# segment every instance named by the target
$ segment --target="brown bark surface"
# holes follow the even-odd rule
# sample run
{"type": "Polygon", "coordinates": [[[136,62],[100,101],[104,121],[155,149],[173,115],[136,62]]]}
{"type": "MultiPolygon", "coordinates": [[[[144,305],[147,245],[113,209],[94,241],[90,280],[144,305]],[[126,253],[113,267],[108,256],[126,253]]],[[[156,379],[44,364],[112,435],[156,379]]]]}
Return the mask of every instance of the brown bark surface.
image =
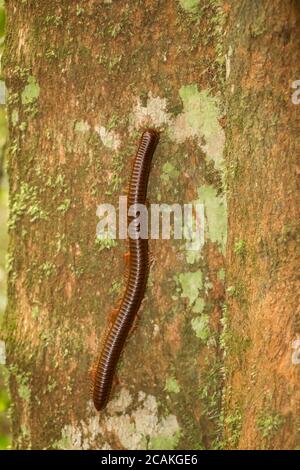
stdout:
{"type": "Polygon", "coordinates": [[[294,341],[300,336],[297,295],[299,256],[299,209],[296,159],[299,154],[299,108],[291,102],[292,82],[299,79],[299,5],[298,1],[222,2],[211,0],[82,1],[10,0],[6,2],[8,23],[4,68],[7,87],[10,140],[8,168],[10,184],[9,302],[5,320],[5,336],[12,403],[13,446],[18,449],[145,449],[294,448],[299,446],[299,366],[292,359],[294,341]],[[203,202],[205,207],[205,245],[199,253],[186,253],[183,240],[150,240],[155,261],[137,328],[129,340],[118,368],[118,377],[108,409],[99,415],[91,405],[88,374],[107,320],[122,291],[126,242],[103,244],[96,240],[96,206],[103,202],[117,205],[119,194],[125,195],[132,159],[141,131],[148,126],[160,129],[161,137],[150,178],[149,201],[172,203],[203,202]],[[225,163],[222,154],[226,133],[225,163]]]}
{"type": "Polygon", "coordinates": [[[217,345],[224,281],[217,275],[223,265],[224,226],[219,229],[212,219],[211,236],[198,259],[188,259],[181,241],[153,241],[151,247],[155,260],[138,328],[129,341],[120,365],[111,407],[99,416],[91,406],[88,374],[107,318],[122,291],[124,242],[105,248],[96,241],[96,206],[103,202],[116,204],[127,185],[132,157],[142,129],[150,125],[163,130],[151,175],[149,197],[150,202],[189,202],[198,198],[197,189],[206,184],[205,198],[225,211],[221,180],[223,133],[219,120],[223,112],[219,103],[223,65],[220,47],[223,12],[216,2],[204,2],[191,8],[189,2],[165,1],[31,1],[10,0],[7,4],[8,15],[5,72],[9,94],[10,138],[9,172],[11,193],[9,303],[6,319],[6,341],[13,407],[13,440],[15,448],[154,448],[204,448],[218,445],[217,433],[220,404],[220,364],[217,345]]]}
{"type": "Polygon", "coordinates": [[[294,340],[299,339],[299,217],[300,213],[298,180],[299,174],[299,137],[300,109],[292,101],[292,82],[300,76],[299,63],[300,39],[300,5],[298,1],[233,2],[228,27],[228,52],[230,71],[227,83],[228,112],[227,117],[228,217],[227,285],[228,307],[226,314],[226,392],[225,419],[229,446],[250,449],[260,448],[291,449],[299,447],[300,377],[300,366],[292,362],[294,340]]]}

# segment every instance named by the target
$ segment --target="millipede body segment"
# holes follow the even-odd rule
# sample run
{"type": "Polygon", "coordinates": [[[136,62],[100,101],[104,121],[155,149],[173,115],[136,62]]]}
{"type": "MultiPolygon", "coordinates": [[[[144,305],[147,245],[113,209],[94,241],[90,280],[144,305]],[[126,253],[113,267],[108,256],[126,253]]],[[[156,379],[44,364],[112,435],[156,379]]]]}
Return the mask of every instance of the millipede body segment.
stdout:
{"type": "MultiPolygon", "coordinates": [[[[148,239],[144,239],[132,236],[132,230],[129,239],[129,261],[127,282],[124,294],[121,302],[114,316],[114,320],[108,329],[93,374],[93,400],[95,407],[98,411],[104,409],[109,399],[116,367],[125,343],[144,296],[149,270],[149,260],[148,239]]],[[[149,174],[153,155],[159,139],[159,133],[152,129],[148,129],[143,132],[133,164],[129,186],[128,199],[128,207],[137,204],[145,204],[149,174]]],[[[136,216],[127,215],[127,224],[133,226],[137,234],[139,230],[139,223],[135,222],[136,216]]]]}

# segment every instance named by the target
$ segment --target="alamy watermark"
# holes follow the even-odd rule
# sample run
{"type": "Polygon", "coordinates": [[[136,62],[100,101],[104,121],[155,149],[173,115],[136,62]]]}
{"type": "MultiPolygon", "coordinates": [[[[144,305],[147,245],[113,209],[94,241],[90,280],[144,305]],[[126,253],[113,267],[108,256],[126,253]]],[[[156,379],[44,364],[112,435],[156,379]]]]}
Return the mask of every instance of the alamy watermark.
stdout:
{"type": "Polygon", "coordinates": [[[293,351],[292,356],[292,364],[295,365],[299,365],[300,363],[300,339],[297,339],[293,341],[292,346],[293,351]]]}
{"type": "Polygon", "coordinates": [[[292,82],[292,88],[295,89],[295,90],[292,95],[291,99],[293,104],[295,105],[299,105],[300,103],[300,80],[296,80],[292,82]]]}
{"type": "Polygon", "coordinates": [[[163,239],[168,240],[172,238],[179,240],[185,240],[185,246],[187,250],[200,250],[204,244],[204,205],[201,203],[177,204],[150,204],[149,206],[142,204],[135,204],[128,207],[128,203],[127,196],[120,196],[119,201],[118,208],[111,204],[102,204],[98,205],[96,213],[100,220],[97,225],[96,233],[97,239],[103,240],[112,239],[127,239],[128,237],[132,239],[163,239]]]}
{"type": "Polygon", "coordinates": [[[5,345],[4,341],[0,340],[0,365],[5,365],[6,361],[6,352],[5,345]]]}

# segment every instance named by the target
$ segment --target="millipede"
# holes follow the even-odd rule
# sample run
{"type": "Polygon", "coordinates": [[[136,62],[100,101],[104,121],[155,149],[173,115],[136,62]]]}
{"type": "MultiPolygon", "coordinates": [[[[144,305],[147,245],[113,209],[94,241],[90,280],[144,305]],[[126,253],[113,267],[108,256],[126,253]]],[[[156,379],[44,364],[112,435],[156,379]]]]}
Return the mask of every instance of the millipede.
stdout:
{"type": "MultiPolygon", "coordinates": [[[[96,363],[93,370],[93,387],[92,396],[95,408],[99,411],[105,408],[109,400],[116,368],[125,343],[136,317],[145,293],[149,270],[150,262],[148,239],[139,237],[139,223],[137,217],[128,213],[127,218],[127,226],[130,225],[131,233],[129,238],[128,269],[126,287],[121,301],[117,309],[113,312],[111,323],[108,328],[96,363]]],[[[159,140],[159,133],[153,129],[147,129],[142,134],[135,157],[134,157],[130,179],[128,195],[128,207],[146,203],[147,190],[152,158],[159,140]]]]}

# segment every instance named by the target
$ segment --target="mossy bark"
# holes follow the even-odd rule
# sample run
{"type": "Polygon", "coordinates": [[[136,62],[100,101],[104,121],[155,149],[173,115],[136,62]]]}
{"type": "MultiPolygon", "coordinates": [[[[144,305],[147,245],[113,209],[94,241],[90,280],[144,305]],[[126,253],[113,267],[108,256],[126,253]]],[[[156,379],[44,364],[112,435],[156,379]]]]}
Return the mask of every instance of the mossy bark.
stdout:
{"type": "Polygon", "coordinates": [[[296,250],[299,210],[296,200],[296,156],[299,151],[299,108],[292,103],[292,81],[299,79],[299,3],[290,1],[226,3],[210,0],[197,2],[167,1],[82,1],[11,0],[6,2],[8,23],[4,65],[8,95],[10,142],[8,167],[10,183],[9,303],[5,321],[5,335],[12,401],[13,444],[15,448],[52,449],[88,449],[107,448],[124,449],[283,448],[299,447],[299,366],[292,359],[294,341],[300,336],[296,299],[297,265],[296,250]],[[132,158],[141,130],[150,125],[162,131],[150,179],[149,202],[204,202],[206,219],[205,246],[197,253],[186,253],[183,242],[172,240],[150,241],[155,260],[139,324],[128,342],[120,364],[112,402],[105,413],[99,415],[93,410],[89,390],[89,371],[110,312],[122,291],[124,241],[106,245],[96,243],[97,205],[103,202],[117,204],[127,185],[132,158]],[[225,77],[224,38],[226,43],[227,135],[226,176],[222,158],[224,113],[222,95],[225,77]],[[225,180],[228,188],[229,228],[227,263],[227,301],[224,305],[226,223],[225,180]],[[221,388],[225,377],[225,390],[221,406],[221,388]],[[222,361],[222,347],[225,351],[225,370],[222,361]],[[230,13],[225,35],[226,13],[230,13]]]}
{"type": "Polygon", "coordinates": [[[228,304],[225,314],[224,338],[226,353],[225,417],[227,446],[250,449],[261,448],[288,449],[299,448],[300,440],[299,428],[300,396],[299,391],[300,367],[295,358],[297,354],[295,340],[299,339],[299,301],[297,297],[299,262],[299,199],[297,195],[297,159],[299,155],[299,138],[300,108],[292,103],[293,81],[299,79],[300,23],[300,4],[296,1],[235,2],[231,1],[227,39],[227,141],[228,205],[229,217],[228,226],[227,279],[228,304]]]}
{"type": "Polygon", "coordinates": [[[208,448],[219,446],[220,381],[219,322],[224,290],[224,242],[226,235],[224,192],[222,186],[222,111],[220,96],[224,75],[221,42],[224,13],[217,1],[202,1],[190,11],[189,5],[178,1],[82,1],[8,0],[7,5],[7,35],[4,65],[9,98],[8,103],[10,134],[9,169],[10,193],[9,303],[6,315],[5,333],[12,400],[13,442],[15,448],[49,449],[56,448],[166,448],[208,448]],[[139,326],[128,343],[118,371],[119,383],[113,390],[113,403],[105,413],[98,415],[91,406],[88,373],[109,313],[120,294],[124,268],[125,243],[119,242],[115,248],[96,243],[96,206],[103,202],[117,203],[119,194],[126,188],[133,155],[141,130],[149,124],[163,131],[151,174],[149,196],[151,202],[190,202],[199,198],[208,201],[207,219],[210,229],[202,253],[186,256],[182,242],[161,240],[150,244],[155,260],[139,326]],[[221,224],[213,217],[216,205],[222,216],[221,224]]]}

